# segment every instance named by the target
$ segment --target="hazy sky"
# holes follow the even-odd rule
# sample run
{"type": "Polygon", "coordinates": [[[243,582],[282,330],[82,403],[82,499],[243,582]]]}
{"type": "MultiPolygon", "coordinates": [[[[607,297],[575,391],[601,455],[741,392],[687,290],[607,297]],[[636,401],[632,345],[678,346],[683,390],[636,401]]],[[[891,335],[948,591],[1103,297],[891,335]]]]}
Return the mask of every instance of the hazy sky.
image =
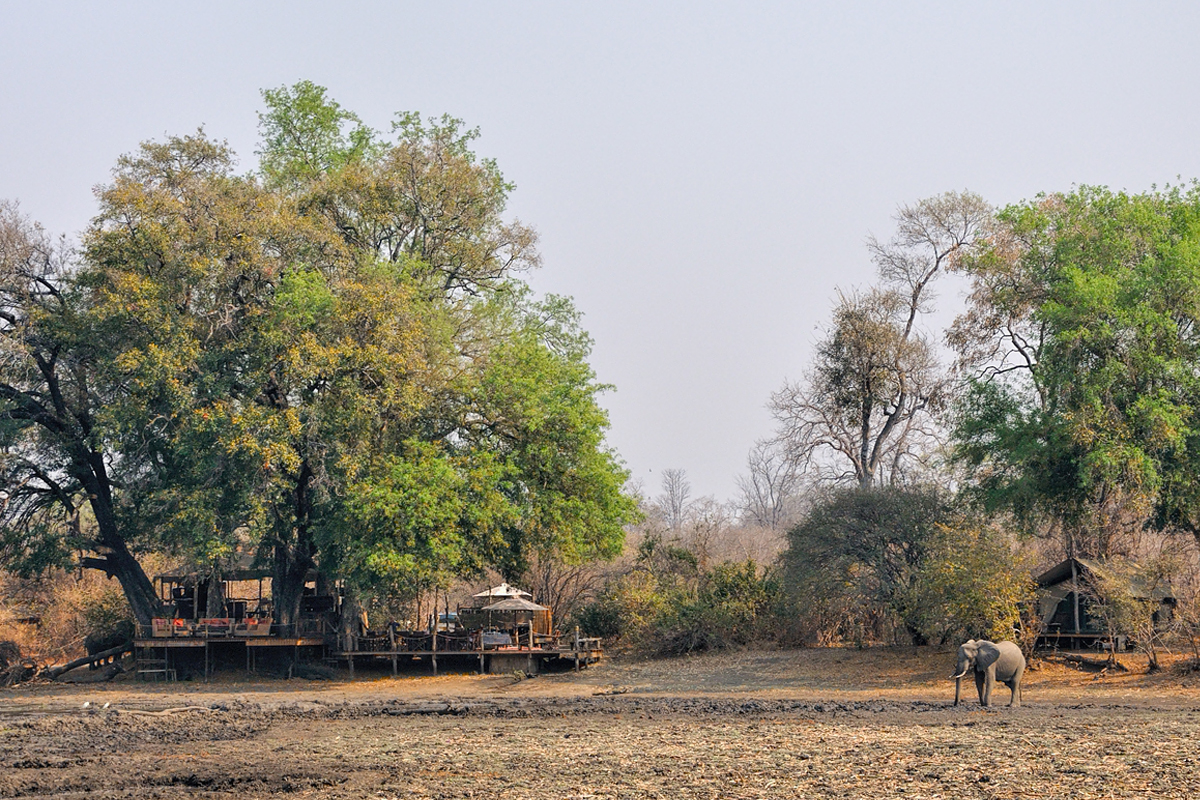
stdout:
{"type": "MultiPolygon", "coordinates": [[[[801,376],[838,287],[861,286],[873,280],[863,238],[889,236],[895,207],[943,191],[971,189],[998,205],[1085,183],[1135,190],[1200,176],[1200,56],[1195,41],[1200,15],[1194,3],[945,3],[473,2],[0,3],[0,192],[54,232],[77,233],[95,211],[91,187],[106,181],[116,158],[144,140],[206,128],[253,165],[260,89],[311,79],[375,127],[386,128],[396,110],[452,114],[483,130],[477,146],[517,184],[510,211],[539,230],[545,267],[531,278],[537,290],[573,295],[596,342],[593,364],[602,380],[618,387],[604,399],[611,415],[610,443],[652,492],[664,467],[686,468],[696,493],[731,498],[748,449],[773,429],[765,403],[786,378],[801,376]]],[[[958,298],[944,292],[940,302],[949,310],[958,298]]]]}

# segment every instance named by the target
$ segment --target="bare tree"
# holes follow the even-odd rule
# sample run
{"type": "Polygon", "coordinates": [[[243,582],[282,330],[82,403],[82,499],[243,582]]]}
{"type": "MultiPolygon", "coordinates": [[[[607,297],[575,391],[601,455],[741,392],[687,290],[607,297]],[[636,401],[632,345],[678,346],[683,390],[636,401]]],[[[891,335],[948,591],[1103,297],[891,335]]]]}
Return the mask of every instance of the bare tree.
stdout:
{"type": "Polygon", "coordinates": [[[552,619],[558,622],[565,621],[587,601],[591,599],[616,569],[613,564],[593,562],[578,564],[570,564],[558,558],[543,555],[533,557],[521,580],[522,586],[530,591],[539,603],[548,607],[551,611],[552,619]]]}
{"type": "Polygon", "coordinates": [[[901,208],[895,217],[897,232],[887,244],[870,237],[867,243],[883,285],[860,293],[840,294],[829,331],[818,346],[815,363],[802,381],[787,384],[772,396],[770,404],[790,457],[799,468],[836,481],[852,480],[862,487],[902,481],[910,468],[921,464],[923,455],[932,451],[939,433],[933,416],[945,403],[949,379],[937,362],[935,346],[917,324],[931,309],[931,283],[973,247],[991,216],[991,208],[973,193],[950,193],[901,208]]]}
{"type": "Polygon", "coordinates": [[[687,513],[687,519],[680,538],[681,543],[697,557],[699,568],[703,571],[708,569],[713,563],[728,560],[729,556],[728,547],[732,525],[732,520],[727,507],[713,498],[705,496],[690,504],[687,513]]]}
{"type": "Polygon", "coordinates": [[[800,501],[797,496],[801,475],[798,463],[789,457],[784,449],[778,442],[771,440],[759,440],[748,454],[747,463],[748,473],[737,477],[740,494],[738,504],[742,522],[774,530],[779,530],[793,522],[800,501]]]}
{"type": "Polygon", "coordinates": [[[929,288],[932,281],[941,274],[954,268],[962,257],[971,251],[986,232],[993,216],[993,208],[979,196],[969,192],[949,192],[938,196],[921,200],[910,206],[902,206],[893,218],[897,226],[892,239],[884,245],[873,236],[868,238],[868,246],[882,283],[906,294],[908,313],[904,329],[905,338],[911,334],[918,316],[931,310],[929,305],[934,298],[929,288]]]}
{"type": "Polygon", "coordinates": [[[667,525],[672,530],[678,532],[684,523],[688,507],[691,490],[691,485],[687,478],[685,469],[670,468],[663,471],[662,484],[662,492],[656,500],[657,505],[661,508],[667,525]]]}

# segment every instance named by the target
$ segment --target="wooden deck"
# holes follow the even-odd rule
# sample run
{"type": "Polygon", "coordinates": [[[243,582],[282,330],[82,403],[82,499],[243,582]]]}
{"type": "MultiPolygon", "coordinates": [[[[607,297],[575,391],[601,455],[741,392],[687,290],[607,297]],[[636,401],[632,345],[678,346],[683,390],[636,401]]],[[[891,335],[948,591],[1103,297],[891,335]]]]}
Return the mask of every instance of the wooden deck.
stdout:
{"type": "Polygon", "coordinates": [[[220,636],[194,636],[190,637],[147,637],[134,639],[134,649],[138,678],[154,678],[161,677],[172,679],[176,676],[176,660],[172,658],[172,651],[191,651],[198,648],[204,648],[204,676],[207,681],[212,671],[213,645],[241,645],[245,648],[246,670],[253,674],[256,664],[256,652],[264,648],[293,648],[298,659],[300,647],[326,647],[325,637],[220,636]]]}
{"type": "Polygon", "coordinates": [[[355,675],[355,661],[384,659],[390,660],[393,675],[398,674],[398,667],[401,660],[429,660],[432,673],[437,675],[439,658],[445,663],[462,663],[466,661],[477,661],[480,673],[501,673],[519,670],[535,674],[541,662],[552,660],[566,660],[571,662],[576,670],[600,662],[603,652],[599,646],[574,648],[521,648],[515,647],[455,650],[363,650],[330,652],[330,658],[347,662],[350,674],[355,675]]]}
{"type": "Polygon", "coordinates": [[[245,669],[250,673],[255,673],[257,653],[265,648],[277,651],[282,648],[293,648],[295,659],[299,658],[301,647],[321,648],[326,659],[346,664],[352,678],[357,664],[365,660],[390,660],[393,675],[398,674],[400,661],[428,660],[433,674],[437,674],[439,658],[444,665],[477,662],[480,673],[538,672],[542,663],[551,660],[566,660],[577,670],[599,662],[604,654],[597,640],[582,640],[579,647],[512,647],[441,650],[430,649],[416,650],[405,649],[328,651],[325,637],[297,637],[195,636],[191,637],[146,637],[133,640],[138,679],[173,679],[177,677],[180,653],[204,649],[204,679],[210,678],[214,667],[214,647],[243,647],[245,652],[245,669]]]}

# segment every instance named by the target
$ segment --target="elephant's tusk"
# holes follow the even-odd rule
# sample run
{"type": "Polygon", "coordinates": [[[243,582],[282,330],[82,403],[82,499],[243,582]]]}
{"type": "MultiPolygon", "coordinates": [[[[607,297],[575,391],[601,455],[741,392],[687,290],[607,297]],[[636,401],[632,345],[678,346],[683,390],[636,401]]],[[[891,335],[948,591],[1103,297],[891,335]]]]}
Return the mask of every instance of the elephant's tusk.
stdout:
{"type": "Polygon", "coordinates": [[[963,678],[967,674],[969,670],[964,670],[964,671],[956,675],[951,676],[950,680],[957,680],[963,678]]]}

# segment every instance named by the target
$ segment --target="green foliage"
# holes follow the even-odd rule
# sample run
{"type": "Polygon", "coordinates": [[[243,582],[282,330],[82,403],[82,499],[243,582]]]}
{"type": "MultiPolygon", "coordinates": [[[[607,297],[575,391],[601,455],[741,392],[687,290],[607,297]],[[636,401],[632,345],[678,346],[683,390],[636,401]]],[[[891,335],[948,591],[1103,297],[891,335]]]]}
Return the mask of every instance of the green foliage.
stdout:
{"type": "Polygon", "coordinates": [[[993,528],[975,526],[960,521],[937,527],[913,583],[903,601],[905,615],[928,641],[944,643],[969,639],[1021,640],[1023,610],[1034,606],[1036,586],[1029,569],[1010,540],[993,528]]]}
{"type": "Polygon", "coordinates": [[[645,652],[652,652],[656,637],[657,625],[672,605],[681,602],[688,592],[673,581],[663,580],[648,570],[638,569],[618,577],[606,585],[594,602],[583,607],[574,620],[582,631],[590,635],[608,637],[645,652]]]}
{"type": "Polygon", "coordinates": [[[903,630],[915,643],[925,640],[919,620],[909,605],[910,594],[938,535],[939,525],[951,517],[945,498],[932,489],[888,487],[875,489],[836,489],[814,506],[805,519],[788,532],[788,547],[781,557],[781,580],[799,614],[807,623],[806,638],[822,643],[887,641],[903,630]]]}
{"type": "Polygon", "coordinates": [[[584,636],[599,637],[610,640],[618,639],[622,635],[624,620],[621,605],[616,602],[607,602],[595,601],[587,604],[578,609],[572,618],[573,625],[577,625],[584,636]]]}
{"type": "Polygon", "coordinates": [[[974,470],[986,509],[1014,511],[1021,520],[1049,519],[1062,525],[1071,552],[1104,556],[1120,544],[1113,539],[1121,526],[1149,518],[1160,527],[1196,531],[1198,415],[1200,394],[1200,189],[1193,187],[1132,195],[1084,186],[1068,194],[1047,196],[1003,210],[988,250],[963,265],[973,281],[972,309],[958,321],[953,339],[967,362],[981,369],[981,379],[959,407],[955,432],[960,460],[974,470]]]}
{"type": "Polygon", "coordinates": [[[753,561],[719,564],[704,575],[697,592],[666,608],[656,625],[654,645],[658,654],[671,655],[722,649],[772,641],[779,627],[776,615],[779,609],[780,592],[778,584],[753,561]]]}
{"type": "Polygon", "coordinates": [[[305,80],[292,86],[263,90],[262,95],[268,111],[258,114],[263,141],[260,152],[260,167],[270,183],[293,187],[309,183],[362,157],[370,150],[374,134],[357,117],[326,96],[326,89],[305,80]]]}
{"type": "Polygon", "coordinates": [[[588,635],[608,637],[649,655],[673,655],[774,642],[782,628],[782,595],[777,581],[753,561],[721,563],[703,570],[695,553],[656,534],[650,534],[639,545],[633,569],[607,583],[595,601],[583,607],[572,620],[588,635]]]}
{"type": "MultiPolygon", "coordinates": [[[[535,301],[515,273],[538,264],[535,233],[501,217],[510,188],[494,163],[471,152],[478,134],[448,116],[436,121],[402,114],[388,142],[308,82],[264,92],[260,176],[233,174],[234,154],[202,133],[145,145],[119,162],[74,270],[2,253],[12,302],[46,325],[35,341],[54,345],[51,361],[88,382],[70,396],[83,406],[66,410],[70,434],[50,460],[35,438],[65,427],[61,420],[30,433],[29,417],[0,407],[0,446],[25,456],[18,469],[43,477],[31,499],[60,515],[26,514],[21,526],[4,528],[5,561],[48,565],[87,545],[106,554],[106,565],[135,547],[174,553],[205,565],[218,565],[241,544],[277,568],[273,588],[279,621],[291,621],[309,569],[344,578],[368,601],[372,592],[415,592],[488,567],[518,575],[532,554],[574,563],[618,554],[635,504],[621,492],[627,474],[603,440],[608,421],[589,365],[590,342],[569,299],[535,301]],[[94,515],[108,539],[89,543],[80,531],[79,503],[109,502],[94,515]],[[50,476],[81,474],[80,464],[105,472],[92,486],[59,486],[50,476]],[[29,288],[52,284],[53,314],[43,313],[48,301],[29,288]],[[35,266],[54,280],[39,284],[35,266]]],[[[7,398],[24,396],[15,383],[7,398]]]]}

